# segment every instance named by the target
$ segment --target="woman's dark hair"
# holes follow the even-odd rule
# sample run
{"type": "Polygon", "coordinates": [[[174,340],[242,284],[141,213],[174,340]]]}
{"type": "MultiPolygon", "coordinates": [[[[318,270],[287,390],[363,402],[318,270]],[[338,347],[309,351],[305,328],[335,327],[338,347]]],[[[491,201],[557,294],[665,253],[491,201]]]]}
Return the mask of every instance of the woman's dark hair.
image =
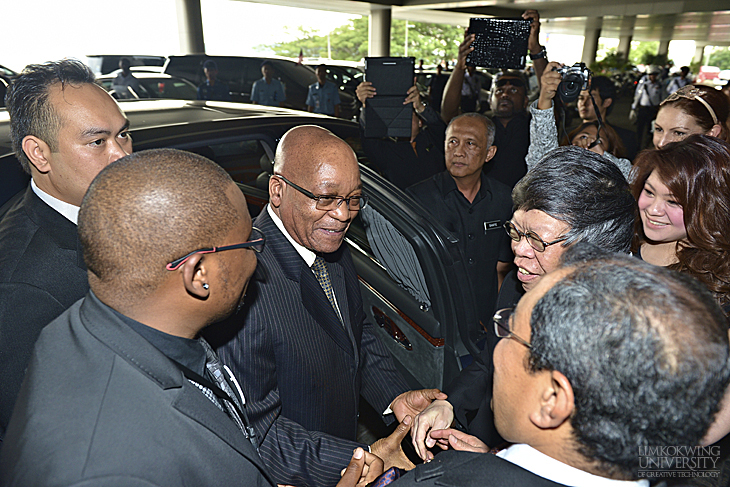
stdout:
{"type": "MultiPolygon", "coordinates": [[[[604,150],[619,158],[625,157],[625,148],[620,138],[612,127],[605,125],[601,125],[600,132],[600,138],[605,144],[603,145],[604,150]]],[[[560,145],[572,145],[572,141],[576,135],[585,130],[586,127],[591,126],[596,127],[597,131],[599,126],[598,121],[592,121],[588,122],[585,122],[570,132],[567,139],[563,138],[560,145]]]]}
{"type": "MultiPolygon", "coordinates": [[[[632,184],[632,192],[637,201],[649,176],[654,172],[683,208],[683,218],[688,238],[677,243],[676,254],[679,262],[671,265],[673,269],[688,273],[705,284],[722,306],[730,305],[730,214],[730,144],[718,138],[704,135],[692,135],[682,141],[669,144],[662,149],[643,151],[637,158],[635,164],[635,178],[632,184]]],[[[634,250],[638,250],[640,243],[645,240],[642,221],[638,219],[635,226],[634,250]]]]}

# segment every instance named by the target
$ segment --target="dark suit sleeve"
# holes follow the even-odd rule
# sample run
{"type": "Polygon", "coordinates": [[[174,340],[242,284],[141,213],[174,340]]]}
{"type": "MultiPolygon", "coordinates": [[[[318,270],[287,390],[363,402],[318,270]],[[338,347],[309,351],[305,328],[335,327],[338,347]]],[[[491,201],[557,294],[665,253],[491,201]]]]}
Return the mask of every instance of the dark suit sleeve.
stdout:
{"type": "MultiPolygon", "coordinates": [[[[363,377],[361,394],[377,412],[382,413],[398,395],[410,389],[400,373],[396,369],[392,357],[378,337],[374,335],[374,326],[368,322],[364,322],[361,346],[361,357],[363,377]]],[[[393,416],[389,415],[383,418],[389,424],[394,420],[393,416]]]]}
{"type": "Polygon", "coordinates": [[[484,351],[449,384],[444,391],[449,395],[448,400],[454,408],[454,415],[459,428],[480,439],[490,447],[495,447],[505,442],[496,430],[491,404],[493,379],[493,370],[492,359],[493,349],[488,344],[484,351]]]}
{"type": "Polygon", "coordinates": [[[42,329],[67,308],[49,293],[32,285],[21,283],[9,283],[0,285],[0,356],[0,375],[2,382],[0,397],[0,440],[4,435],[18,394],[36,341],[42,329]]]}
{"type": "MultiPolygon", "coordinates": [[[[307,430],[298,423],[284,416],[277,377],[277,366],[274,349],[276,337],[272,336],[272,328],[269,324],[266,311],[253,305],[246,319],[243,331],[218,350],[221,359],[233,370],[239,381],[246,397],[246,410],[248,417],[256,432],[260,454],[276,483],[300,486],[333,486],[340,480],[340,471],[347,466],[355,448],[363,445],[320,432],[307,430]]],[[[254,287],[251,298],[256,296],[254,287]]]]}

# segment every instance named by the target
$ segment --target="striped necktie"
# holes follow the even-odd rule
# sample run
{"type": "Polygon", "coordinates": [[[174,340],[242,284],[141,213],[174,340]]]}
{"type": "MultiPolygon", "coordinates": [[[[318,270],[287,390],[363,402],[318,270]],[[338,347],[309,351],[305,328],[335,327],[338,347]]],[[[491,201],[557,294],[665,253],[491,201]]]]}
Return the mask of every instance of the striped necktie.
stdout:
{"type": "Polygon", "coordinates": [[[342,320],[339,310],[334,298],[334,293],[325,260],[321,257],[317,256],[312,266],[312,269],[320,285],[324,291],[329,301],[341,322],[342,320]]]}

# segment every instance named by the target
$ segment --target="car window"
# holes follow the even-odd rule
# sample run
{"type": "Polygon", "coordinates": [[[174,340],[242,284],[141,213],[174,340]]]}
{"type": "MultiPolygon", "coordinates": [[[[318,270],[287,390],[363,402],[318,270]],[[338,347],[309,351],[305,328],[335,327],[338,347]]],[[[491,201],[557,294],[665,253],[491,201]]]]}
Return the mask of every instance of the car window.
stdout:
{"type": "Polygon", "coordinates": [[[274,154],[272,141],[264,136],[249,136],[244,139],[227,140],[216,143],[210,143],[204,146],[197,145],[189,147],[180,147],[208,158],[212,160],[224,168],[236,182],[256,187],[256,182],[259,177],[271,163],[274,154]]]}

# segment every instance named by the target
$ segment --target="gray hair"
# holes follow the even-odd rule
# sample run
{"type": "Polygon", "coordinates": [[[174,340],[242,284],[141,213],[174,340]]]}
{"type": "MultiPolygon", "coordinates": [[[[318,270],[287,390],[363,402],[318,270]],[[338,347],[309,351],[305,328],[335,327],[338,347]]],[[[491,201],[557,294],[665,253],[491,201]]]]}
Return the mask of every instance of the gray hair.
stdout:
{"type": "Polygon", "coordinates": [[[629,184],[616,165],[599,155],[578,147],[568,146],[558,148],[550,152],[519,181],[512,191],[514,210],[539,210],[558,220],[567,223],[570,227],[567,238],[561,245],[567,246],[579,241],[591,243],[610,251],[629,252],[633,235],[633,225],[638,213],[636,202],[631,193],[629,184]]]}
{"type": "Polygon", "coordinates": [[[452,125],[454,121],[464,118],[468,118],[477,120],[483,124],[484,124],[485,131],[487,136],[487,147],[492,146],[494,141],[496,128],[493,121],[489,118],[479,113],[473,112],[468,112],[459,115],[453,118],[448,124],[447,129],[452,125]]]}

